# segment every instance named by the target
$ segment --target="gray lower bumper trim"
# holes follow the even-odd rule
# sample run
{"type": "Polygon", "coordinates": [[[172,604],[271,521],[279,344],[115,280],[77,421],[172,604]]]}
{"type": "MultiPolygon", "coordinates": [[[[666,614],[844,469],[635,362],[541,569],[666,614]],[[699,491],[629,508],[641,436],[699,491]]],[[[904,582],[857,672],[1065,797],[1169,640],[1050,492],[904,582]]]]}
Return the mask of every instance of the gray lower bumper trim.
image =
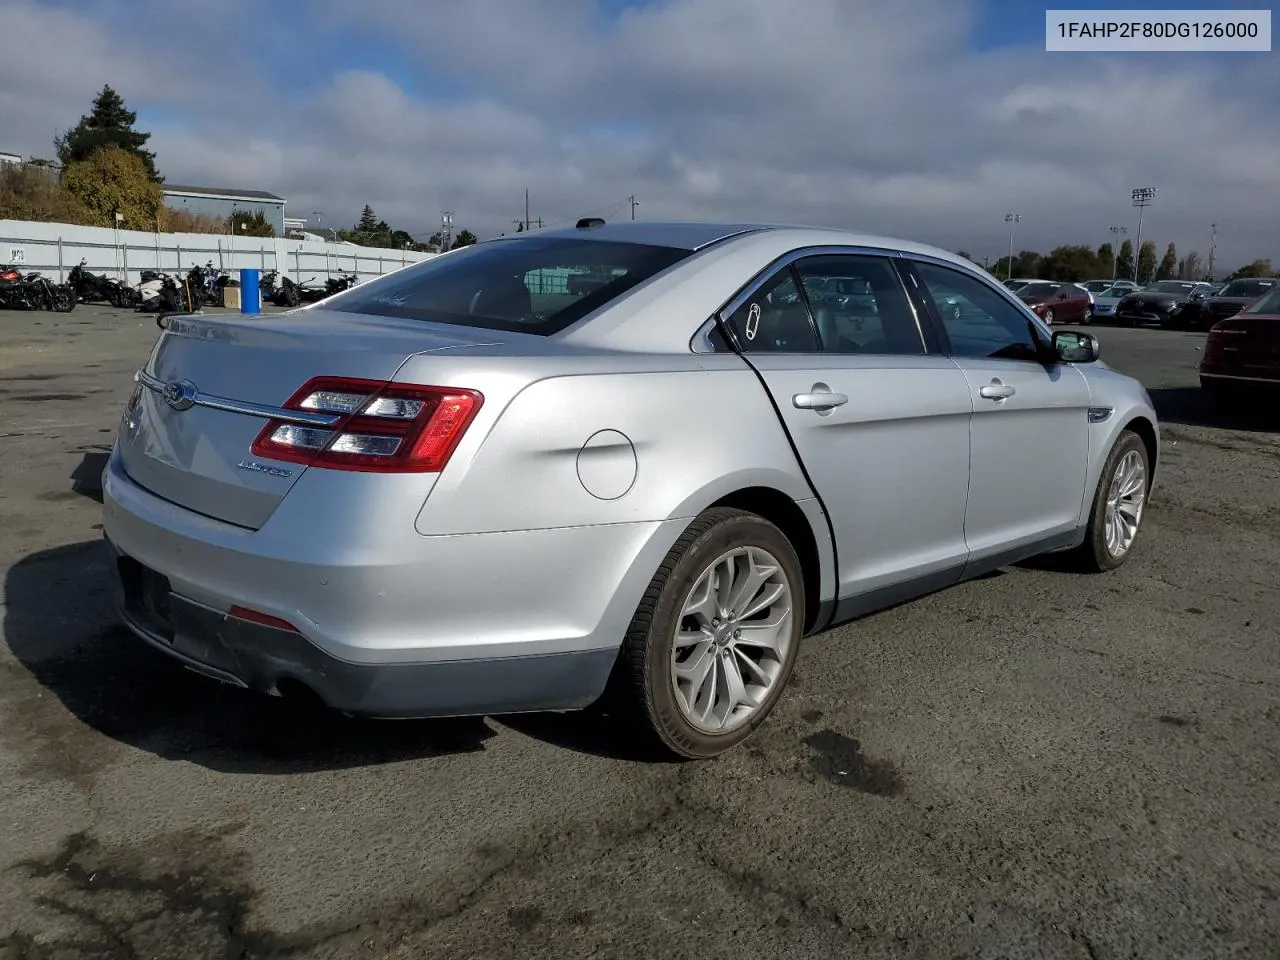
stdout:
{"type": "Polygon", "coordinates": [[[170,629],[159,626],[142,610],[130,603],[122,588],[118,599],[123,621],[135,635],[196,671],[227,683],[266,694],[279,694],[281,685],[291,681],[305,685],[333,708],[353,714],[399,718],[462,716],[579,709],[590,705],[603,691],[617,654],[609,649],[561,654],[419,663],[356,664],[330,656],[301,635],[236,619],[175,594],[168,594],[170,629]]]}

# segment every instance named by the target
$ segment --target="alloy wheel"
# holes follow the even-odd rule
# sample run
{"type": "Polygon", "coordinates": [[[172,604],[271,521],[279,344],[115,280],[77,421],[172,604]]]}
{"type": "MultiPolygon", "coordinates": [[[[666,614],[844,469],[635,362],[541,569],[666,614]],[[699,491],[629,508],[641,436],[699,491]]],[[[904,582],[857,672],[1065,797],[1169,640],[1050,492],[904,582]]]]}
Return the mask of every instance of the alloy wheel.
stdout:
{"type": "Polygon", "coordinates": [[[794,608],[791,585],[782,564],[767,549],[747,545],[727,551],[709,565],[695,581],[682,606],[671,651],[671,678],[677,704],[685,719],[701,732],[722,734],[741,726],[752,718],[767,699],[782,672],[790,649],[794,608]]]}
{"type": "Polygon", "coordinates": [[[1113,474],[1107,496],[1105,512],[1105,541],[1107,551],[1115,558],[1123,557],[1130,549],[1136,537],[1144,508],[1147,483],[1145,463],[1137,451],[1129,450],[1120,460],[1113,474]]]}

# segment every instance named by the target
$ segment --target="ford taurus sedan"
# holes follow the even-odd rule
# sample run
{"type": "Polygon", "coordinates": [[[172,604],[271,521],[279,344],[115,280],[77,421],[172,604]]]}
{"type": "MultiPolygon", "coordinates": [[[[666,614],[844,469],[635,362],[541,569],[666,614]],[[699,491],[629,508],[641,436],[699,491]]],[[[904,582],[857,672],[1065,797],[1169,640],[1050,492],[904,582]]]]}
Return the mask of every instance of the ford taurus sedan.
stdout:
{"type": "Polygon", "coordinates": [[[267,695],[310,693],[343,712],[392,717],[578,710],[608,694],[647,737],[681,757],[711,757],[739,743],[769,715],[782,693],[807,635],[1046,551],[1068,551],[1085,569],[1110,571],[1131,556],[1159,456],[1156,414],[1142,386],[1098,362],[1097,340],[1085,333],[1052,332],[1011,292],[961,258],[934,247],[830,230],[744,225],[584,221],[576,228],[499,238],[419,263],[294,312],[256,319],[172,318],[139,372],[104,473],[104,534],[116,552],[122,618],[137,636],[196,671],[267,695]],[[855,294],[817,297],[834,286],[855,294]]]}

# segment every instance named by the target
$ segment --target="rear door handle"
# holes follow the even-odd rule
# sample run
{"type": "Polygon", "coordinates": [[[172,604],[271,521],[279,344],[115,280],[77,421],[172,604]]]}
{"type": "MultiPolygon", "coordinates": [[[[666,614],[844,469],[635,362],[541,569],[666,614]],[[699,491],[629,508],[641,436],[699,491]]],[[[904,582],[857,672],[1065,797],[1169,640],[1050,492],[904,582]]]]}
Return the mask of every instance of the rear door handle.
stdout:
{"type": "Polygon", "coordinates": [[[846,404],[849,399],[847,395],[823,390],[819,390],[811,393],[797,394],[793,396],[793,404],[796,408],[820,411],[829,409],[846,404]]]}
{"type": "Polygon", "coordinates": [[[1014,387],[1010,385],[1006,385],[997,379],[994,379],[991,383],[980,388],[980,396],[986,399],[995,400],[1001,400],[1006,399],[1014,395],[1016,391],[1014,387]]]}

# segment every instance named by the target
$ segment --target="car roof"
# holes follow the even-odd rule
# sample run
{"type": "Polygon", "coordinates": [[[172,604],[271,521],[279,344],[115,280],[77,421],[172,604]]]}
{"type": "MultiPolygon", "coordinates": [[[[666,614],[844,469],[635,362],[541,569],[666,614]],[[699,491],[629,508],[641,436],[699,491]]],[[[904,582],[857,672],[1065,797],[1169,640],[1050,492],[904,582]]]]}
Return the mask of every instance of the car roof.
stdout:
{"type": "MultiPolygon", "coordinates": [[[[805,248],[847,248],[923,257],[950,264],[993,283],[999,282],[970,261],[942,248],[915,242],[833,228],[761,223],[693,223],[681,221],[627,221],[584,229],[571,228],[515,234],[514,238],[558,237],[681,246],[695,253],[554,336],[567,345],[660,353],[685,352],[697,326],[726,304],[748,281],[783,256],[805,248]]],[[[509,242],[510,236],[488,242],[509,242]]]]}
{"type": "Polygon", "coordinates": [[[497,239],[501,241],[539,237],[572,238],[591,238],[610,241],[639,243],[693,250],[700,250],[718,242],[745,235],[768,233],[783,244],[797,247],[809,245],[837,245],[886,249],[931,256],[975,268],[972,263],[947,250],[926,244],[839,228],[764,222],[668,221],[620,221],[587,228],[570,227],[518,233],[497,239]]]}

